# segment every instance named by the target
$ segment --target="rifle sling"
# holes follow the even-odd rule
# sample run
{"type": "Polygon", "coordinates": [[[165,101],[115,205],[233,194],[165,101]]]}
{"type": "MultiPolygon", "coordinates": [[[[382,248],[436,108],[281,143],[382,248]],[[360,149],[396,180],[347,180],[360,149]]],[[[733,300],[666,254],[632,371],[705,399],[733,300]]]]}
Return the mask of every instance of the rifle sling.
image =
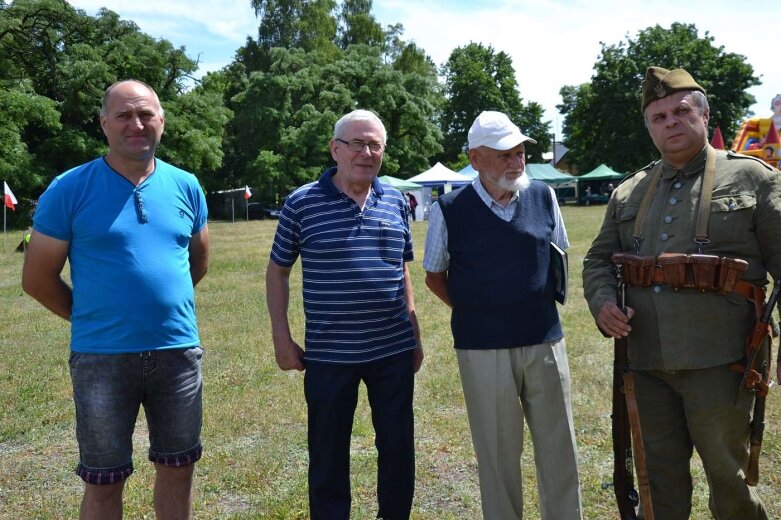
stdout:
{"type": "Polygon", "coordinates": [[[641,429],[634,387],[634,380],[631,372],[628,369],[623,376],[624,389],[631,432],[634,444],[634,456],[639,494],[646,520],[654,520],[650,487],[645,456],[644,446],[641,433],[641,429]]]}

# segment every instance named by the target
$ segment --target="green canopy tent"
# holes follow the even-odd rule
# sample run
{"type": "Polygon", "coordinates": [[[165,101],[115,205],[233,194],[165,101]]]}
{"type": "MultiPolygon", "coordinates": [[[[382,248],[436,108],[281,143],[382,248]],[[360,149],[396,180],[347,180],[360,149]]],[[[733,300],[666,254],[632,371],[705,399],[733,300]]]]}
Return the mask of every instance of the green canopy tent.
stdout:
{"type": "Polygon", "coordinates": [[[544,163],[540,164],[525,164],[525,171],[531,179],[534,179],[542,181],[546,183],[555,185],[565,183],[576,181],[576,178],[568,174],[566,174],[556,169],[555,167],[548,163],[544,163]]]}
{"type": "Polygon", "coordinates": [[[542,181],[549,185],[554,191],[559,204],[563,204],[567,200],[575,198],[577,182],[574,176],[561,172],[549,163],[542,163],[540,164],[526,164],[525,170],[530,178],[542,181]]]}
{"type": "Polygon", "coordinates": [[[381,184],[393,187],[400,191],[413,191],[422,189],[424,187],[422,185],[403,179],[398,178],[387,175],[378,177],[378,179],[381,184]]]}
{"type": "Polygon", "coordinates": [[[606,203],[609,199],[614,187],[613,182],[618,183],[626,176],[609,168],[606,164],[602,164],[590,172],[576,177],[578,184],[578,203],[587,205],[593,203],[606,203]]]}
{"type": "Polygon", "coordinates": [[[385,175],[377,178],[382,185],[392,187],[405,194],[405,198],[409,198],[410,204],[413,199],[416,203],[409,206],[413,221],[418,217],[424,218],[426,213],[420,202],[424,201],[424,195],[422,190],[426,187],[422,185],[408,180],[385,175]]]}
{"type": "Polygon", "coordinates": [[[623,179],[626,176],[613,170],[605,164],[602,164],[590,172],[576,177],[577,182],[586,181],[610,181],[623,179]]]}

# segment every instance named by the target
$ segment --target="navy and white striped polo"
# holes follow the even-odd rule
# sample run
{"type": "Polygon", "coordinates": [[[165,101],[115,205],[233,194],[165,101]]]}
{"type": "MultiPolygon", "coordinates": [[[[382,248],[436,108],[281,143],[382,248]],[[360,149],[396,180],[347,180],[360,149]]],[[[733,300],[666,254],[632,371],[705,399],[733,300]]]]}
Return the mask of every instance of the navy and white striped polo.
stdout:
{"type": "Polygon", "coordinates": [[[371,361],[417,347],[407,311],[403,273],[404,262],[413,260],[413,248],[403,195],[395,189],[383,186],[375,179],[363,212],[356,202],[338,190],[331,180],[337,168],[330,168],[317,181],[303,186],[292,193],[285,202],[271,251],[271,260],[283,267],[290,267],[301,256],[303,280],[303,300],[306,319],[305,361],[340,363],[358,363],[371,361]]]}

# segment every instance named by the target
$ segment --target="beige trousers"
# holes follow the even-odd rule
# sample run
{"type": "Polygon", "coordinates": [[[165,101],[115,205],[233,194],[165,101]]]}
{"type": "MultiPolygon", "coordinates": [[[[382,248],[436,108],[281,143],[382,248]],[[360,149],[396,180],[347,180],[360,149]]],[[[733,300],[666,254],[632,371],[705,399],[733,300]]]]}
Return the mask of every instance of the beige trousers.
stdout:
{"type": "Polygon", "coordinates": [[[456,349],[473,443],[477,457],[483,516],[485,520],[515,520],[523,518],[522,476],[520,463],[523,446],[524,419],[528,422],[534,448],[542,520],[582,520],[582,510],[570,393],[569,372],[564,339],[558,341],[520,348],[475,350],[456,349]]]}

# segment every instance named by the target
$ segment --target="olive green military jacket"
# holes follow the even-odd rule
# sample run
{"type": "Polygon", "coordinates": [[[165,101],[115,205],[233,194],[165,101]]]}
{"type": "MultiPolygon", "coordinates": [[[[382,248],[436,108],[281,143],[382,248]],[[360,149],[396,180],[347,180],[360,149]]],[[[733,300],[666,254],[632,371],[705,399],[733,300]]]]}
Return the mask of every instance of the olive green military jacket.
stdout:
{"type": "MultiPolygon", "coordinates": [[[[584,260],[583,278],[584,294],[595,319],[604,302],[616,302],[616,278],[610,259],[613,252],[627,252],[654,256],[665,252],[698,253],[694,238],[707,147],[680,171],[660,160],[629,177],[616,188],[609,202],[601,229],[584,260]],[[655,173],[660,167],[662,175],[643,223],[639,250],[635,250],[633,230],[641,201],[655,173]]],[[[645,288],[627,287],[627,305],[637,312],[630,322],[632,330],[629,336],[629,355],[633,368],[643,370],[677,370],[703,368],[735,362],[744,356],[744,341],[754,320],[754,306],[744,298],[734,293],[701,292],[695,289],[674,290],[664,284],[645,288]]],[[[746,260],[750,264],[742,279],[763,284],[769,272],[776,280],[781,274],[781,173],[758,159],[717,150],[716,170],[708,228],[709,243],[703,247],[702,253],[746,260]]]]}

